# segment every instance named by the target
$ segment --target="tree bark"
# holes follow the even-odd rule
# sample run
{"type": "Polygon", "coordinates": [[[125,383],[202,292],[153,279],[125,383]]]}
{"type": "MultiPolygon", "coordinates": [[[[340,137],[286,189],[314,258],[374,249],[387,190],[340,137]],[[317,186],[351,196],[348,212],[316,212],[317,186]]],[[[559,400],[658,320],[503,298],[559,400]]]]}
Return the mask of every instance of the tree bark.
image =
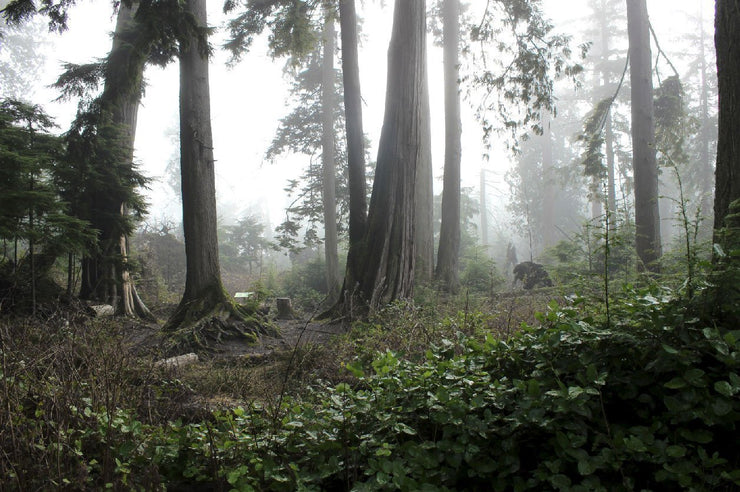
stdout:
{"type": "MultiPolygon", "coordinates": [[[[616,225],[616,194],[615,167],[614,138],[612,122],[611,109],[609,109],[606,116],[604,131],[606,165],[607,179],[607,195],[606,199],[607,211],[610,215],[609,222],[611,230],[614,230],[616,225]]],[[[608,7],[606,3],[602,3],[601,14],[599,17],[601,38],[601,73],[602,83],[604,87],[609,87],[611,82],[611,74],[608,68],[609,64],[610,44],[610,24],[611,20],[608,15],[608,7]]]]}
{"type": "MultiPolygon", "coordinates": [[[[94,215],[98,219],[91,221],[92,227],[99,231],[99,252],[81,259],[82,281],[80,297],[110,304],[120,313],[153,321],[154,317],[140,298],[127,266],[128,260],[127,237],[111,225],[110,216],[126,216],[126,204],[112,196],[107,190],[92,190],[93,206],[98,208],[94,215]]],[[[102,118],[110,118],[112,124],[120,131],[122,142],[118,145],[122,145],[121,164],[131,169],[133,162],[137,117],[147,53],[146,43],[134,24],[134,8],[121,4],[119,10],[110,54],[106,71],[104,89],[100,99],[102,118]]]]}
{"type": "Polygon", "coordinates": [[[487,257],[489,252],[488,229],[487,200],[486,201],[487,194],[486,187],[486,170],[481,165],[480,176],[480,188],[479,193],[480,209],[481,242],[487,257]]]}
{"type": "MultiPolygon", "coordinates": [[[[616,193],[615,170],[614,139],[612,122],[611,109],[607,111],[604,133],[607,181],[607,211],[610,215],[609,222],[611,228],[615,230],[616,220],[616,193]]],[[[611,74],[608,68],[609,55],[610,51],[610,20],[607,15],[606,4],[603,7],[600,18],[601,26],[600,26],[602,46],[601,47],[601,70],[602,82],[605,87],[609,87],[611,79],[611,74]]]]}
{"type": "Polygon", "coordinates": [[[542,144],[542,160],[543,194],[542,200],[543,210],[543,243],[544,249],[555,245],[556,238],[555,215],[555,177],[553,159],[552,137],[551,124],[551,115],[547,112],[543,112],[542,119],[543,127],[542,144]]]}
{"type": "Polygon", "coordinates": [[[615,230],[617,222],[616,190],[615,156],[614,151],[614,138],[611,113],[610,109],[606,115],[605,130],[605,144],[607,179],[607,210],[610,215],[609,222],[611,230],[615,230]]]}
{"type": "Polygon", "coordinates": [[[363,241],[367,228],[367,210],[365,160],[364,135],[362,117],[362,109],[357,32],[357,20],[354,0],[340,0],[339,5],[342,48],[342,68],[348,164],[349,206],[349,245],[344,283],[337,308],[341,307],[347,298],[354,296],[360,277],[360,262],[362,255],[363,241]]]}
{"type": "Polygon", "coordinates": [[[368,230],[364,240],[364,252],[359,280],[359,292],[371,310],[396,299],[410,298],[413,294],[414,266],[415,249],[414,244],[415,198],[417,167],[424,157],[425,115],[424,101],[426,72],[426,49],[425,0],[396,0],[391,40],[388,55],[388,75],[384,121],[379,144],[378,161],[368,217],[368,230]]]}
{"type": "MultiPolygon", "coordinates": [[[[191,40],[190,45],[181,49],[180,60],[180,123],[181,145],[181,181],[183,201],[183,225],[185,242],[187,274],[183,301],[200,298],[213,290],[222,290],[220,276],[217,233],[217,218],[215,194],[215,175],[210,110],[208,60],[200,53],[197,40],[191,40]]],[[[201,0],[189,0],[185,5],[202,25],[206,24],[205,2],[201,0]]]]}
{"type": "Polygon", "coordinates": [[[425,68],[425,74],[422,81],[421,98],[422,109],[421,132],[421,157],[417,164],[416,177],[414,224],[415,261],[414,274],[414,281],[417,285],[430,283],[434,274],[434,225],[433,210],[434,206],[432,157],[431,146],[431,121],[428,82],[425,68]]]}
{"type": "Polygon", "coordinates": [[[655,148],[654,109],[649,24],[646,0],[627,0],[628,30],[630,57],[631,103],[632,123],[633,165],[635,202],[636,249],[640,262],[640,267],[654,272],[659,270],[659,260],[661,256],[660,221],[658,198],[658,172],[655,148]]]}
{"type": "Polygon", "coordinates": [[[717,158],[715,172],[714,224],[715,234],[715,242],[720,242],[718,233],[725,225],[725,219],[729,212],[731,203],[740,198],[740,134],[738,130],[740,126],[740,0],[717,0],[715,18],[715,38],[717,65],[719,102],[717,158]]]}
{"type": "Polygon", "coordinates": [[[436,272],[436,278],[444,290],[455,294],[459,289],[459,255],[461,231],[460,216],[460,200],[461,158],[462,154],[461,139],[462,127],[459,88],[460,4],[459,0],[445,0],[443,4],[443,53],[445,104],[445,154],[440,236],[436,272]]]}
{"type": "MultiPolygon", "coordinates": [[[[231,336],[254,338],[254,333],[262,327],[255,313],[247,313],[227,296],[221,281],[218,249],[214,157],[211,125],[208,60],[205,49],[195,37],[180,47],[180,119],[181,177],[183,212],[183,226],[186,255],[186,277],[185,290],[180,304],[167,323],[164,329],[171,332],[181,329],[184,335],[177,340],[177,344],[209,348],[208,342],[231,336]],[[254,316],[247,320],[246,315],[254,316]]],[[[205,0],[188,0],[185,5],[186,11],[193,15],[199,26],[207,26],[205,0]]]]}
{"type": "Polygon", "coordinates": [[[701,85],[700,100],[700,112],[701,116],[700,125],[700,134],[699,138],[700,146],[700,166],[701,172],[700,187],[699,191],[700,195],[701,211],[702,216],[708,217],[713,213],[712,206],[713,177],[714,167],[710,157],[710,149],[713,136],[712,134],[711,121],[709,114],[709,92],[705,42],[706,40],[706,33],[704,27],[704,9],[703,4],[699,4],[699,11],[700,35],[700,55],[699,76],[701,85]]]}
{"type": "Polygon", "coordinates": [[[322,96],[322,193],[324,216],[325,239],[324,244],[326,269],[327,299],[329,303],[335,302],[338,297],[340,288],[338,253],[338,245],[335,172],[336,172],[334,122],[333,104],[334,100],[334,66],[335,34],[334,19],[328,10],[325,19],[323,38],[322,77],[321,89],[322,96]]]}

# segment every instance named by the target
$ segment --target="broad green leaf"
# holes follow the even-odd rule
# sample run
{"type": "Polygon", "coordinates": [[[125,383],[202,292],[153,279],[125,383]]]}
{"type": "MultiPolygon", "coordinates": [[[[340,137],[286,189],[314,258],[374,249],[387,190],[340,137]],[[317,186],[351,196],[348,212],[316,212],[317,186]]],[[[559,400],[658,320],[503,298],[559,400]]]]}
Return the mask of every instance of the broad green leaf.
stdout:
{"type": "Polygon", "coordinates": [[[683,378],[679,377],[677,377],[664,384],[665,387],[671,389],[678,389],[682,388],[686,386],[686,382],[683,378]]]}
{"type": "Polygon", "coordinates": [[[712,409],[714,413],[718,416],[724,416],[730,413],[733,409],[733,405],[729,402],[724,399],[716,398],[712,403],[712,409]]]}
{"type": "Polygon", "coordinates": [[[558,489],[565,490],[569,489],[572,483],[570,479],[566,475],[560,474],[555,474],[550,479],[551,484],[558,489]]]}
{"type": "Polygon", "coordinates": [[[666,344],[662,344],[662,347],[665,352],[669,354],[674,355],[679,354],[679,351],[676,349],[666,344]]]}
{"type": "Polygon", "coordinates": [[[666,448],[666,454],[670,457],[676,458],[683,457],[686,453],[686,448],[682,446],[678,445],[671,445],[666,448]]]}
{"type": "Polygon", "coordinates": [[[731,397],[734,393],[733,387],[729,382],[725,381],[719,381],[714,384],[714,389],[719,393],[727,397],[731,397]]]}

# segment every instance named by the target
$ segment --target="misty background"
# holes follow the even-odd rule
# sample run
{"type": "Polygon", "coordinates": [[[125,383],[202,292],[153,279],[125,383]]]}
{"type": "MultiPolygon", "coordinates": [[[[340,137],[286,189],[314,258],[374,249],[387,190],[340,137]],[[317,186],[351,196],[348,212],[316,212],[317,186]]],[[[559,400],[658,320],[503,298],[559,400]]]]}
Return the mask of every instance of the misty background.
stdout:
{"type": "MultiPolygon", "coordinates": [[[[229,225],[248,215],[259,217],[265,226],[264,235],[272,237],[274,228],[286,218],[285,208],[295,200],[284,191],[288,180],[298,178],[312,157],[288,153],[270,161],[264,156],[276,133],[280,119],[289,113],[293,102],[289,92],[292,74],[285,59],[272,59],[267,53],[267,34],[258,37],[249,52],[237,63],[230,63],[231,55],[223,50],[226,17],[216,1],[209,6],[209,24],[217,29],[210,41],[215,49],[210,65],[212,122],[215,149],[217,198],[220,225],[229,225]]],[[[541,192],[526,183],[526,172],[516,172],[516,167],[537,144],[537,137],[519,142],[519,154],[510,150],[511,136],[504,131],[483,142],[483,132],[474,112],[484,96],[473,91],[463,78],[463,133],[462,192],[475,202],[474,221],[478,238],[492,247],[490,254],[501,258],[509,241],[517,245],[520,258],[536,257],[559,240],[569,239],[592,214],[587,178],[582,175],[579,161],[582,150],[575,138],[592,103],[586,99],[594,83],[590,65],[599,45],[597,39],[584,60],[578,88],[570,80],[557,81],[558,116],[550,122],[565,151],[554,156],[565,194],[559,197],[570,214],[558,222],[556,236],[547,240],[533,238],[526,209],[527,189],[536,195],[541,192]],[[480,204],[482,182],[485,187],[486,231],[481,230],[480,204]]],[[[109,2],[84,1],[70,10],[69,30],[62,34],[49,33],[42,18],[19,28],[8,28],[11,36],[1,41],[0,60],[5,74],[22,67],[25,79],[18,85],[0,84],[0,97],[14,96],[40,103],[56,122],[59,134],[68,128],[77,108],[76,101],[57,101],[58,94],[50,87],[62,71],[62,62],[83,63],[104,58],[110,50],[115,15],[109,2]],[[23,39],[24,49],[11,49],[15,39],[23,39]]],[[[179,167],[178,128],[178,66],[172,63],[166,68],[146,67],[146,89],[138,117],[135,159],[143,173],[153,179],[145,194],[150,205],[144,226],[180,222],[181,210],[177,192],[179,167]]],[[[668,78],[675,67],[684,85],[689,105],[697,105],[699,79],[696,58],[700,22],[704,24],[705,41],[712,41],[712,0],[652,0],[647,4],[659,50],[652,40],[655,72],[668,78]]],[[[392,17],[392,5],[366,1],[358,7],[361,20],[360,72],[362,83],[364,128],[369,142],[368,157],[374,162],[382,123],[385,94],[386,57],[392,17]]],[[[442,53],[432,34],[428,38],[428,55],[435,195],[441,193],[444,140],[442,53]]],[[[594,42],[594,1],[545,0],[542,5],[557,31],[571,36],[575,59],[580,45],[594,42]]],[[[611,59],[619,73],[627,47],[625,7],[615,19],[611,59]]],[[[661,218],[665,238],[671,237],[675,215],[669,202],[661,218]]],[[[477,0],[468,4],[467,16],[475,20],[487,2],[477,0]]],[[[473,73],[481,59],[464,58],[462,75],[473,73]]],[[[624,189],[628,188],[629,164],[626,154],[622,159],[624,189]]],[[[627,152],[630,145],[623,134],[620,148],[627,152]]],[[[620,97],[628,99],[629,90],[623,86],[620,97]]],[[[713,96],[710,105],[715,116],[716,100],[713,96]]],[[[628,104],[616,111],[629,113],[628,104]]],[[[717,83],[709,79],[713,91],[717,83]]],[[[707,56],[713,56],[710,44],[707,56]]]]}

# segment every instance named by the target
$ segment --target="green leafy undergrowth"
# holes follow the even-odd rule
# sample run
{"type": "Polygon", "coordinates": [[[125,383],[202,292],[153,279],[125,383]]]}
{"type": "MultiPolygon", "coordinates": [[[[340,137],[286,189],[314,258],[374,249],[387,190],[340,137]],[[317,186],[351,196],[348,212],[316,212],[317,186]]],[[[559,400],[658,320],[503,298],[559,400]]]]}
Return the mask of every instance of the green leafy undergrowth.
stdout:
{"type": "Polygon", "coordinates": [[[465,322],[481,324],[428,349],[423,357],[409,359],[387,350],[344,366],[354,376],[337,385],[317,384],[301,397],[283,397],[273,406],[254,404],[218,413],[201,422],[140,423],[131,412],[111,412],[94,405],[80,409],[81,417],[65,430],[71,437],[60,452],[80,453],[88,476],[85,483],[184,490],[199,486],[216,490],[608,490],[737,490],[740,485],[740,452],[738,448],[740,331],[691,316],[691,308],[674,299],[669,291],[630,292],[614,307],[609,326],[585,313],[578,298],[563,308],[554,303],[539,318],[539,326],[527,326],[506,341],[484,334],[485,317],[468,316],[465,322]]]}
{"type": "Polygon", "coordinates": [[[509,340],[461,338],[428,350],[424,361],[402,360],[389,351],[379,354],[370,367],[347,366],[358,377],[357,384],[318,388],[304,400],[287,400],[274,412],[258,406],[217,415],[214,423],[171,427],[179,445],[157,459],[173,480],[225,481],[236,490],[617,490],[733,489],[740,486],[740,453],[736,445],[740,386],[738,371],[740,331],[714,327],[686,317],[686,310],[664,296],[633,293],[632,307],[622,306],[624,320],[607,330],[579,314],[575,308],[554,309],[542,315],[542,327],[529,327],[509,340]]]}

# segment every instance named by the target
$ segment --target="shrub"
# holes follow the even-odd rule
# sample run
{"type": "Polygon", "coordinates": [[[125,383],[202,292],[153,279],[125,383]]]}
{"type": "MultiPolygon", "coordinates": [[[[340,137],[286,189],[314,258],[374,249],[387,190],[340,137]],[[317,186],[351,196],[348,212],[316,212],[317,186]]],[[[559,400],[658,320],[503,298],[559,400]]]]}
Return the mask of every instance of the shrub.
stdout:
{"type": "Polygon", "coordinates": [[[180,429],[181,459],[206,482],[215,475],[240,490],[350,489],[357,490],[657,490],[728,488],[740,486],[740,456],[735,441],[740,413],[738,363],[740,356],[740,331],[711,327],[690,316],[664,292],[634,292],[621,307],[622,318],[611,330],[579,312],[578,303],[560,310],[555,307],[541,316],[542,327],[530,327],[508,340],[463,338],[430,348],[422,361],[407,361],[386,350],[367,366],[347,365],[358,378],[357,385],[318,386],[312,399],[287,400],[273,413],[259,406],[218,415],[216,426],[180,429]]]}

